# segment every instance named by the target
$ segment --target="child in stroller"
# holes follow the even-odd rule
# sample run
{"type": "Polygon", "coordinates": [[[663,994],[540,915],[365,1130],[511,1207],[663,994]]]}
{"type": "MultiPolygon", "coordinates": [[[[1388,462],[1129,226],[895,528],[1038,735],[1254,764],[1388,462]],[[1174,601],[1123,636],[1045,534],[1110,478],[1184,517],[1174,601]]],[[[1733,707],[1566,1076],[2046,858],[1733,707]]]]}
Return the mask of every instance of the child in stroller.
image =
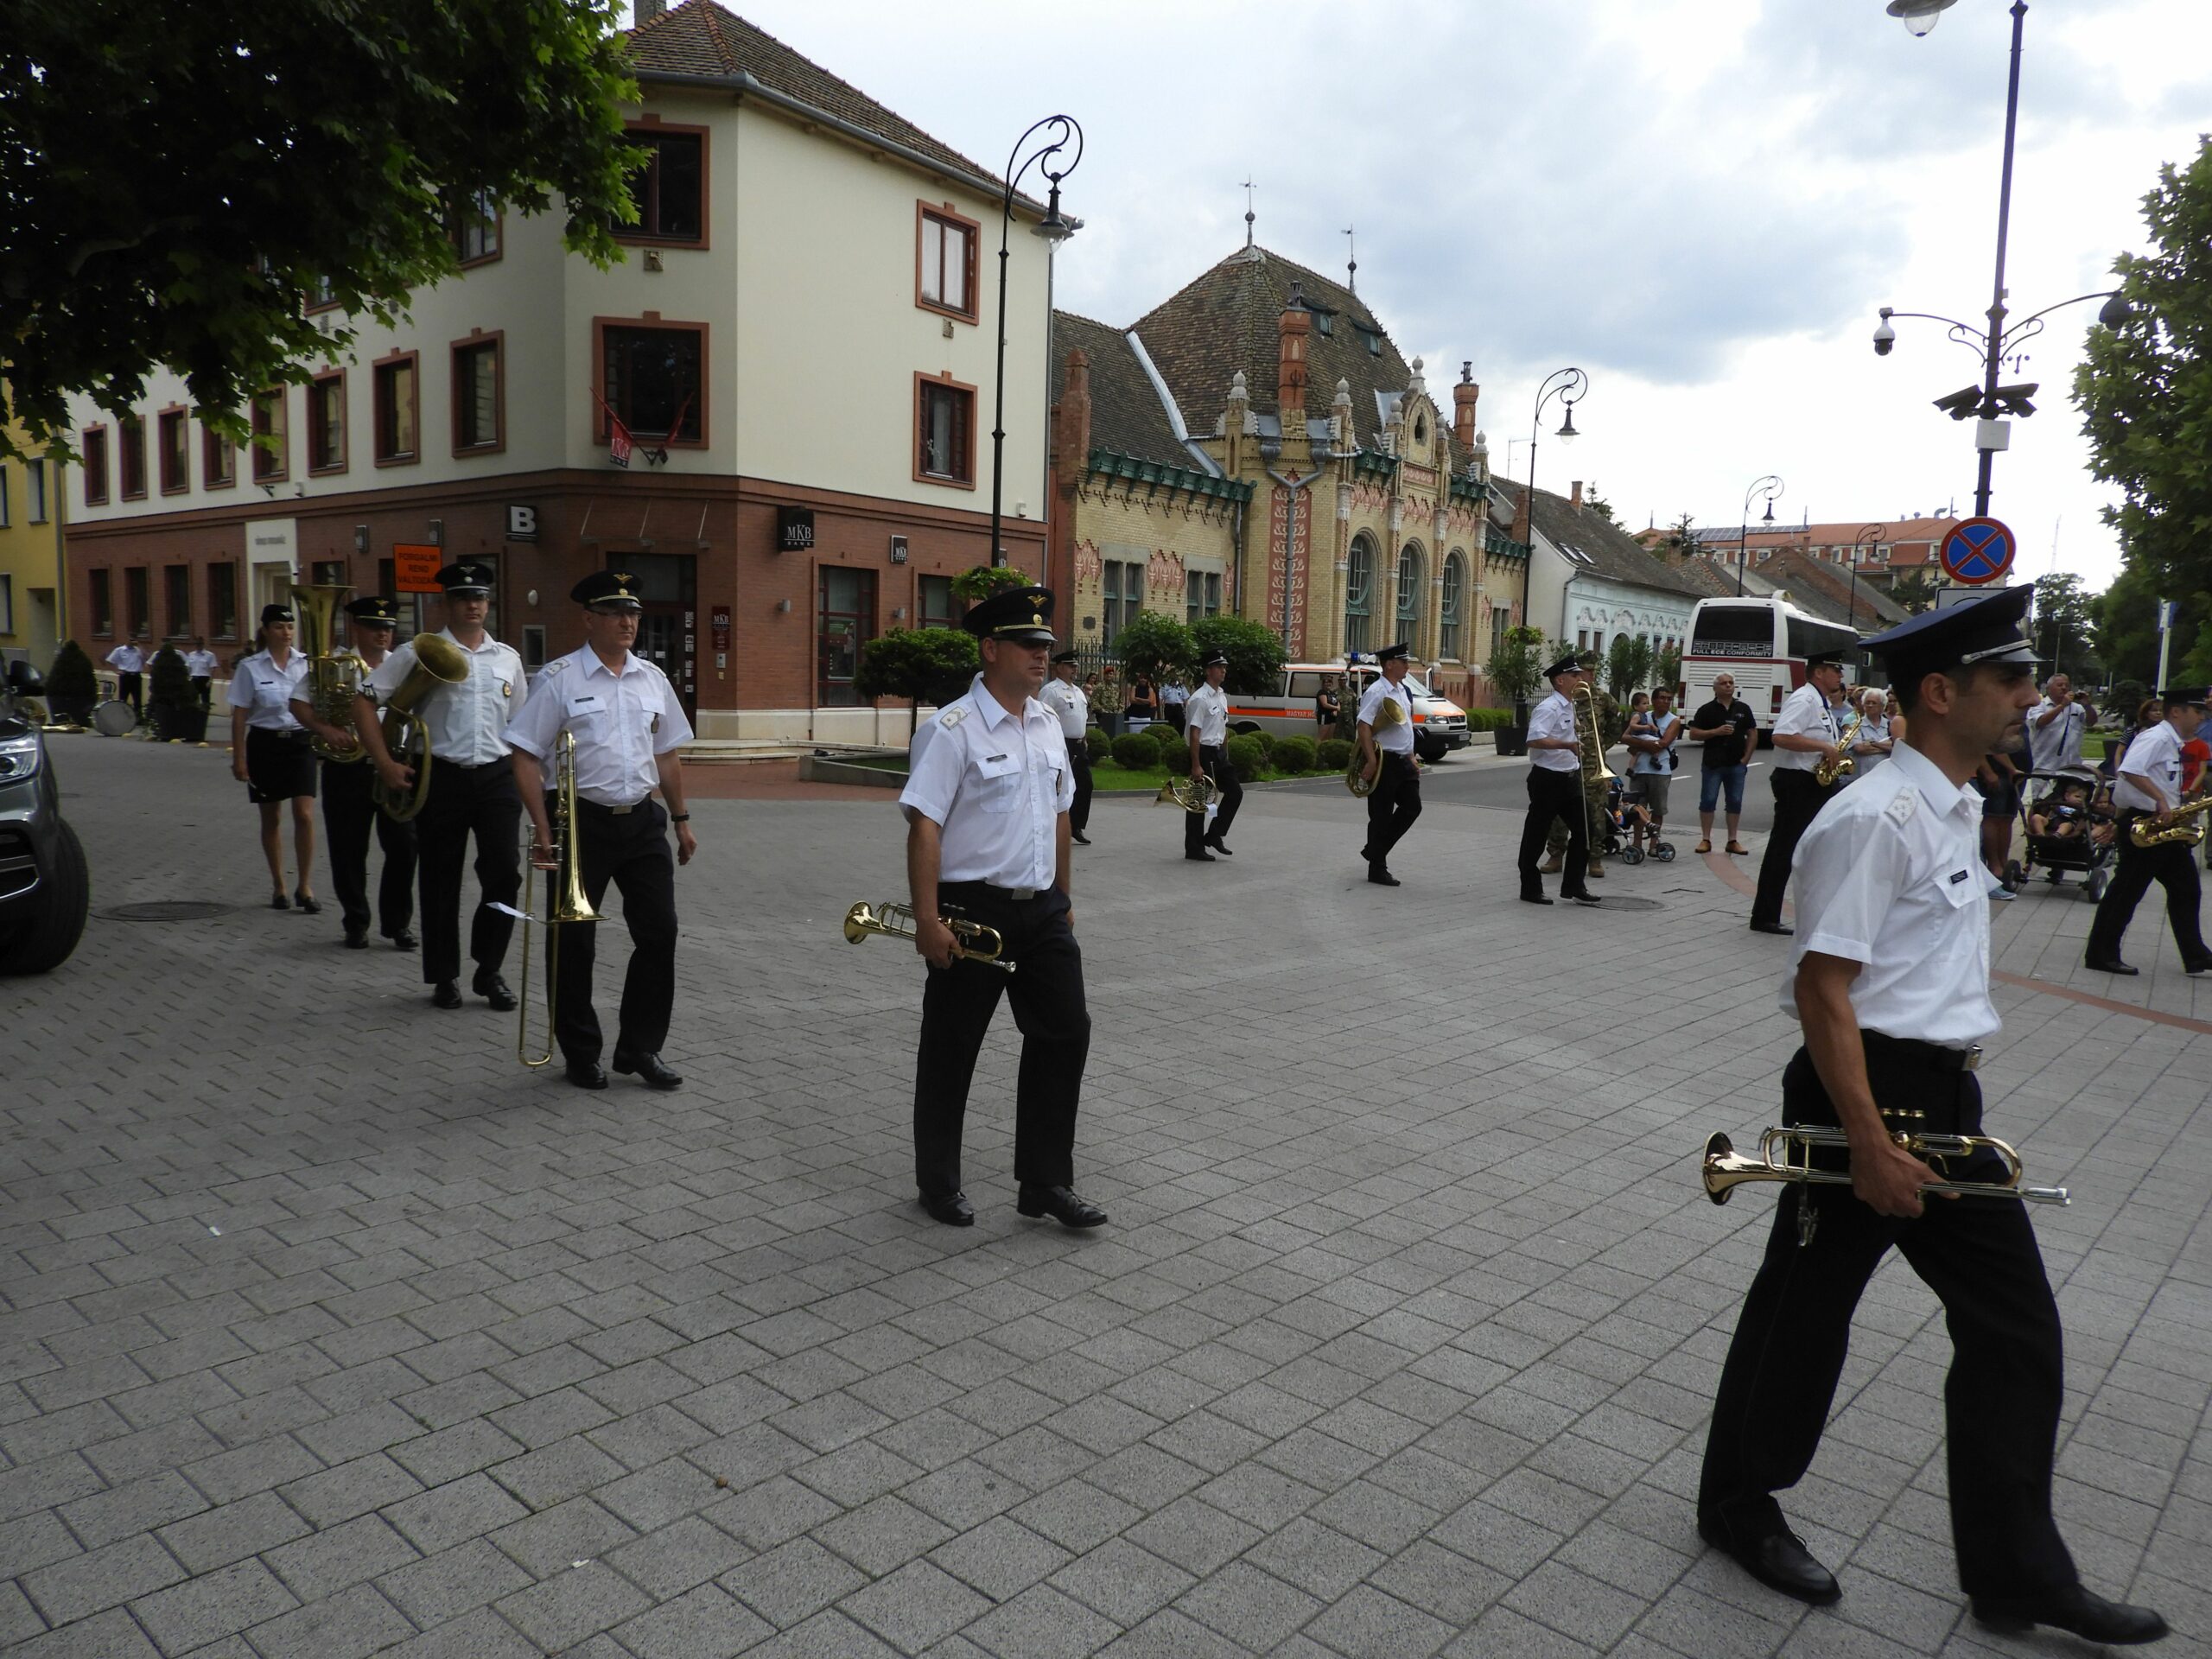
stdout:
{"type": "Polygon", "coordinates": [[[1617,856],[1630,866],[1640,864],[1647,855],[1657,861],[1670,861],[1675,856],[1674,847],[1660,839],[1660,829],[1649,812],[1641,776],[1631,775],[1626,781],[1616,775],[1609,785],[1604,836],[1607,856],[1617,856]]]}
{"type": "Polygon", "coordinates": [[[2091,903],[2100,899],[2109,879],[2106,868],[2113,860],[2116,823],[2109,796],[2109,783],[2085,765],[2031,774],[2047,785],[2032,803],[2027,814],[2026,855],[2020,870],[2022,885],[2037,864],[2044,866],[2050,885],[2063,885],[2064,872],[2075,869],[2085,874],[2083,894],[2091,903]]]}

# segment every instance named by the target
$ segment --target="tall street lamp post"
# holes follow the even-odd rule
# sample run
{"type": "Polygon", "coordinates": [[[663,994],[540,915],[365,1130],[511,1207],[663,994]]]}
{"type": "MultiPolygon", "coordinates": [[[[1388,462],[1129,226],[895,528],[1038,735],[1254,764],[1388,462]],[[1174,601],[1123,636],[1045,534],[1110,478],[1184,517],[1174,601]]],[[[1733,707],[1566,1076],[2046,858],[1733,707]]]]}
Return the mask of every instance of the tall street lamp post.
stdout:
{"type": "Polygon", "coordinates": [[[1882,538],[1885,526],[1878,523],[1864,525],[1855,537],[1852,552],[1847,624],[1855,629],[1855,606],[1858,567],[1862,551],[1870,556],[1878,553],[1883,544],[1882,538]]]}
{"type": "Polygon", "coordinates": [[[1002,496],[1007,296],[1008,238],[1017,188],[1020,176],[1034,165],[1051,183],[1046,214],[1032,231],[1054,248],[1072,234],[1073,226],[1060,217],[1059,190],[1061,181],[1076,168],[1083,152],[1083,133],[1072,117],[1058,114],[1041,119],[1021,136],[1009,158],[1002,204],[1001,243],[999,253],[998,314],[992,489],[989,535],[991,564],[996,567],[1007,563],[1001,539],[1002,496]],[[1043,130],[1052,129],[1047,139],[1025,160],[1021,152],[1043,130]],[[1073,154],[1055,166],[1071,143],[1073,154]]]}
{"type": "Polygon", "coordinates": [[[1534,505],[1536,451],[1543,411],[1548,403],[1555,397],[1563,404],[1564,421],[1554,435],[1562,443],[1571,443],[1580,434],[1573,424],[1573,406],[1586,396],[1590,383],[1585,371],[1571,366],[1552,373],[1540,386],[1533,417],[1526,503],[1529,526],[1520,610],[1522,626],[1529,625],[1530,584],[1535,537],[1534,505]]]}
{"type": "MultiPolygon", "coordinates": [[[[2105,299],[2097,321],[2107,327],[2119,327],[2129,314],[2117,290],[2102,290],[2063,301],[2007,327],[2005,270],[2025,0],[2015,0],[2009,10],[2012,20],[2007,100],[2002,156],[1993,299],[1983,329],[1946,316],[1880,308],[1872,344],[1878,355],[1888,355],[1897,338],[1890,320],[1900,316],[1946,322],[1952,340],[1974,351],[1983,362],[1982,382],[1934,401],[1956,421],[1975,418],[1979,460],[1975,516],[1988,515],[1993,454],[2009,443],[2009,416],[2032,415],[2035,383],[1999,385],[2001,367],[2027,340],[2043,331],[2042,318],[2056,310],[2092,299],[2105,299]]],[[[1916,37],[1926,35],[1955,0],[1890,0],[1885,9],[1916,37]]]]}
{"type": "Polygon", "coordinates": [[[1738,572],[1736,593],[1740,597],[1744,591],[1745,575],[1748,553],[1749,505],[1754,499],[1764,499],[1766,504],[1762,523],[1773,524],[1772,503],[1784,490],[1783,480],[1777,475],[1769,474],[1754,480],[1747,489],[1744,500],[1738,548],[1738,572]]]}

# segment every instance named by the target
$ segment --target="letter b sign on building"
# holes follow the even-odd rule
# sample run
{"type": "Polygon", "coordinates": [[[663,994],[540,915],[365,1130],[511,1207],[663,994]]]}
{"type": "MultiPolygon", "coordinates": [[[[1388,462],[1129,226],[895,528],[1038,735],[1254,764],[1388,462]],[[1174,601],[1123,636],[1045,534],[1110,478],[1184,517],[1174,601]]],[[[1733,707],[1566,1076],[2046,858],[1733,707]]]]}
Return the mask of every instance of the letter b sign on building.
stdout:
{"type": "Polygon", "coordinates": [[[517,542],[535,543],[538,537],[537,515],[535,506],[531,505],[512,504],[506,506],[506,523],[505,539],[517,542]]]}

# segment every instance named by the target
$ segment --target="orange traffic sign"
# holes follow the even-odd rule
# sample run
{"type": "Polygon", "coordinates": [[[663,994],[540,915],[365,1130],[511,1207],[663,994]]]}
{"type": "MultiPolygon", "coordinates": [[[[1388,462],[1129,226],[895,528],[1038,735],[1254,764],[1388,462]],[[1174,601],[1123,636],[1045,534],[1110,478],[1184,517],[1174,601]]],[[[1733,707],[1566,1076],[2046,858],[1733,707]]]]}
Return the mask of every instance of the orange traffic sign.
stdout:
{"type": "Polygon", "coordinates": [[[443,550],[435,544],[395,543],[391,547],[396,591],[404,594],[439,594],[442,592],[435,575],[445,562],[443,550]]]}

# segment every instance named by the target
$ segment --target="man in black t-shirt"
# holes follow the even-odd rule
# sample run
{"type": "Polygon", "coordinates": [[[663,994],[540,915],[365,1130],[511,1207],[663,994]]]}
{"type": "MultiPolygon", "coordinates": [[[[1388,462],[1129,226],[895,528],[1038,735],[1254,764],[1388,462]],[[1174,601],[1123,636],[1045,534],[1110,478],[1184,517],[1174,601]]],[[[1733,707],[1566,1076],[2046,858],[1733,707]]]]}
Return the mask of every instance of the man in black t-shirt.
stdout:
{"type": "Polygon", "coordinates": [[[1700,853],[1710,852],[1713,814],[1720,795],[1726,791],[1726,852],[1741,856],[1746,853],[1739,840],[1742,804],[1750,753],[1756,743],[1757,720],[1749,706],[1736,696],[1733,676],[1724,673],[1715,677],[1713,699],[1698,708],[1686,738],[1704,747],[1700,795],[1700,841],[1696,849],[1700,853]]]}

